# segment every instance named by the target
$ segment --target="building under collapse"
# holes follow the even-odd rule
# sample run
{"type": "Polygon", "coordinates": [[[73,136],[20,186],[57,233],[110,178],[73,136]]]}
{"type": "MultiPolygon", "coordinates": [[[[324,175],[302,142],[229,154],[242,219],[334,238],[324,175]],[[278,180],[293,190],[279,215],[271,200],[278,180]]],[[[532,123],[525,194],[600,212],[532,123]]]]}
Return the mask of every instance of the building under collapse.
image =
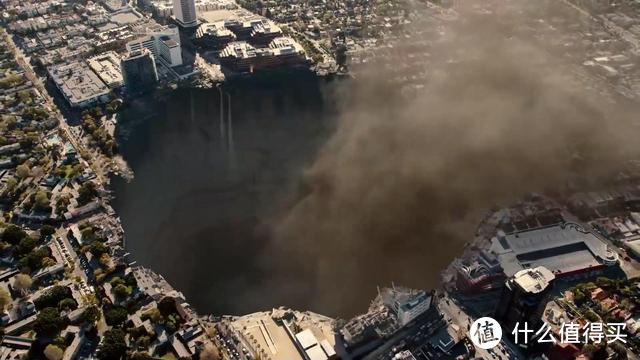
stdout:
{"type": "Polygon", "coordinates": [[[434,294],[421,290],[417,290],[392,286],[394,287],[381,289],[378,295],[372,302],[367,313],[356,316],[340,327],[339,332],[344,350],[354,357],[361,356],[379,347],[388,339],[403,328],[414,326],[418,323],[427,327],[433,327],[434,331],[440,324],[441,316],[437,308],[434,294]]]}
{"type": "Polygon", "coordinates": [[[247,42],[242,41],[229,43],[220,53],[219,58],[222,65],[231,70],[237,72],[247,72],[252,73],[264,69],[274,68],[287,65],[307,65],[308,63],[305,52],[301,45],[291,38],[287,37],[278,37],[271,42],[267,48],[257,48],[247,42]]]}

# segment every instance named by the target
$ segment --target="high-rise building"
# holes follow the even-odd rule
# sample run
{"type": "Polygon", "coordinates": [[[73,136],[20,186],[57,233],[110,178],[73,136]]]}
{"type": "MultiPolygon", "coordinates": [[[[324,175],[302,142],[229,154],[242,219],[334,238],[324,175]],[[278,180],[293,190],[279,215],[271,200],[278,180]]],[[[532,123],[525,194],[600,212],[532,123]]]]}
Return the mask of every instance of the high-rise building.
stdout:
{"type": "Polygon", "coordinates": [[[143,48],[127,54],[121,61],[121,68],[126,92],[130,94],[138,94],[147,92],[152,90],[156,87],[158,80],[158,76],[154,58],[152,53],[148,50],[143,48]]]}
{"type": "Polygon", "coordinates": [[[180,44],[173,39],[168,36],[162,36],[160,40],[159,52],[161,57],[171,66],[175,66],[182,65],[182,56],[180,44]]]}
{"type": "Polygon", "coordinates": [[[166,66],[172,67],[182,65],[182,55],[179,29],[174,25],[168,25],[155,28],[145,29],[144,36],[128,42],[126,46],[127,51],[134,52],[143,48],[149,50],[153,55],[155,60],[161,62],[166,66]]]}
{"type": "Polygon", "coordinates": [[[183,27],[193,27],[199,24],[198,23],[196,11],[195,0],[173,0],[173,13],[176,21],[183,27]]]}
{"type": "Polygon", "coordinates": [[[526,321],[529,329],[536,329],[540,327],[542,323],[542,316],[550,293],[552,292],[555,275],[545,267],[541,266],[533,269],[526,269],[519,271],[506,281],[495,315],[497,321],[501,323],[505,333],[511,333],[516,327],[517,322],[521,329],[526,321]]]}

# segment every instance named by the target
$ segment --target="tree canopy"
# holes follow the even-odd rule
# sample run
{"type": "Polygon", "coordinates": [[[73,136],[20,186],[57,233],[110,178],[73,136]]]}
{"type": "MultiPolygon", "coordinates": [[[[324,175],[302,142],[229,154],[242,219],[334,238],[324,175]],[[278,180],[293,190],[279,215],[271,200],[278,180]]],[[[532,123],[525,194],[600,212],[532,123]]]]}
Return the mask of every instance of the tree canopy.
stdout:
{"type": "Polygon", "coordinates": [[[3,310],[10,304],[12,300],[10,295],[8,291],[3,288],[0,288],[0,309],[3,310]]]}
{"type": "Polygon", "coordinates": [[[54,234],[55,233],[55,229],[53,226],[46,224],[47,225],[43,225],[40,229],[40,234],[41,238],[46,238],[54,234]]]}
{"type": "Polygon", "coordinates": [[[33,281],[31,277],[27,274],[21,274],[23,273],[16,275],[13,286],[15,290],[22,291],[30,289],[33,283],[33,281]]]}
{"type": "Polygon", "coordinates": [[[66,321],[60,315],[58,309],[50,307],[48,307],[41,310],[37,315],[36,321],[34,323],[33,327],[36,332],[40,336],[52,336],[58,332],[66,325],[66,321]]]}
{"type": "Polygon", "coordinates": [[[109,326],[118,326],[124,323],[128,316],[127,310],[124,308],[119,306],[115,306],[109,310],[105,313],[105,320],[109,326]]]}
{"type": "Polygon", "coordinates": [[[105,332],[103,340],[99,348],[98,353],[98,358],[106,360],[116,360],[121,359],[125,356],[127,347],[125,341],[125,333],[121,329],[112,329],[105,332]]]}
{"type": "Polygon", "coordinates": [[[52,308],[56,308],[61,300],[68,298],[72,298],[72,291],[68,287],[56,285],[46,291],[39,297],[34,301],[36,308],[40,309],[52,307],[52,308]]]}
{"type": "Polygon", "coordinates": [[[27,234],[24,230],[19,227],[15,225],[11,224],[4,229],[2,236],[2,241],[6,242],[12,245],[18,244],[21,240],[27,236],[27,234]]]}
{"type": "Polygon", "coordinates": [[[77,199],[78,203],[82,205],[86,204],[93,200],[98,194],[96,187],[94,183],[90,181],[88,181],[81,186],[78,191],[79,195],[77,199]]]}
{"type": "Polygon", "coordinates": [[[63,350],[59,347],[53,344],[48,344],[44,350],[44,354],[47,359],[50,360],[60,360],[63,358],[64,354],[64,350],[63,350]]]}

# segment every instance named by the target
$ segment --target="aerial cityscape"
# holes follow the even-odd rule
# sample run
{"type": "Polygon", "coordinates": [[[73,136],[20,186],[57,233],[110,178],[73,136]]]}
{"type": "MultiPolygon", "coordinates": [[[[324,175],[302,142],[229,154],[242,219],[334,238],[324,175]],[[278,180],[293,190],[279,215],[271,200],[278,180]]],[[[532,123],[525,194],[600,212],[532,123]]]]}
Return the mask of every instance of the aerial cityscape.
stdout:
{"type": "Polygon", "coordinates": [[[631,0],[1,0],[0,47],[0,360],[143,359],[247,360],[640,359],[640,93],[640,2],[631,0]]]}

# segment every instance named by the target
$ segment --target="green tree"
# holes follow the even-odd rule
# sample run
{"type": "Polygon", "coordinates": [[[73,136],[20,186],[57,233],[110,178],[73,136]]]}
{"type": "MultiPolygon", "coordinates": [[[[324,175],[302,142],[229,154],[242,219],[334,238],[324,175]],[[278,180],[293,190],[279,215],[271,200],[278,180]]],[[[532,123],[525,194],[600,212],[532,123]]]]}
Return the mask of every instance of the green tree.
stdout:
{"type": "Polygon", "coordinates": [[[142,320],[149,319],[154,323],[158,323],[162,318],[162,315],[158,309],[156,308],[152,308],[142,315],[142,320]]]}
{"type": "Polygon", "coordinates": [[[60,360],[62,359],[64,355],[64,351],[59,347],[55,345],[51,344],[48,344],[44,350],[44,354],[47,359],[50,360],[60,360]]]}
{"type": "Polygon", "coordinates": [[[600,321],[600,317],[592,310],[590,309],[584,313],[584,317],[592,323],[600,321]]]}
{"type": "Polygon", "coordinates": [[[98,321],[101,317],[101,312],[99,308],[95,305],[89,305],[85,310],[83,314],[83,320],[90,323],[94,323],[98,321]]]}
{"type": "Polygon", "coordinates": [[[8,192],[8,193],[12,193],[15,189],[18,183],[18,182],[15,178],[11,177],[9,177],[5,183],[5,186],[8,192]]]}
{"type": "Polygon", "coordinates": [[[166,317],[167,316],[176,312],[176,308],[175,301],[172,297],[167,296],[160,300],[160,301],[157,306],[162,315],[166,317]]]}
{"type": "Polygon", "coordinates": [[[207,343],[201,352],[200,357],[201,360],[221,360],[221,358],[220,354],[218,350],[212,343],[207,343]]]}
{"type": "Polygon", "coordinates": [[[597,348],[592,344],[585,344],[582,349],[582,353],[588,357],[589,359],[593,359],[594,357],[594,355],[597,350],[597,348]]]}
{"type": "Polygon", "coordinates": [[[15,225],[11,224],[4,229],[2,236],[2,241],[6,242],[10,244],[14,245],[18,244],[21,240],[27,236],[27,234],[24,230],[19,227],[15,225]]]}
{"type": "Polygon", "coordinates": [[[624,360],[628,359],[627,351],[626,347],[619,342],[612,342],[609,346],[615,353],[617,357],[617,359],[624,360]]]}
{"type": "Polygon", "coordinates": [[[43,239],[47,238],[55,233],[55,229],[53,226],[46,224],[47,225],[43,225],[40,229],[40,237],[43,239]]]}
{"type": "Polygon", "coordinates": [[[39,297],[34,301],[35,306],[39,309],[43,309],[49,307],[53,308],[57,307],[60,301],[67,298],[72,298],[72,291],[68,287],[64,286],[56,285],[46,291],[39,297]]]}
{"type": "Polygon", "coordinates": [[[41,264],[43,268],[45,268],[56,265],[58,263],[52,258],[47,256],[47,257],[42,258],[41,264]]]}
{"type": "Polygon", "coordinates": [[[99,257],[108,252],[108,248],[101,242],[97,240],[95,240],[90,244],[89,249],[89,250],[93,256],[99,257]]]}
{"type": "Polygon", "coordinates": [[[597,286],[605,288],[607,288],[611,287],[615,285],[615,281],[611,279],[604,277],[598,277],[595,282],[597,286]]]}
{"type": "Polygon", "coordinates": [[[132,354],[130,358],[132,360],[152,360],[153,358],[147,354],[145,353],[139,352],[135,352],[137,353],[132,354]]]}
{"type": "Polygon", "coordinates": [[[19,273],[21,274],[16,275],[13,286],[16,291],[26,291],[30,289],[33,283],[33,281],[31,277],[27,274],[19,273]]]}
{"type": "Polygon", "coordinates": [[[576,289],[574,292],[574,303],[579,306],[583,304],[586,300],[586,295],[580,290],[576,289]]]}
{"type": "Polygon", "coordinates": [[[58,303],[58,308],[60,311],[67,310],[74,310],[77,308],[77,304],[75,300],[71,298],[65,298],[58,303]]]}
{"type": "Polygon", "coordinates": [[[97,195],[97,191],[96,187],[94,183],[90,181],[89,181],[87,182],[86,182],[80,187],[78,191],[79,195],[77,200],[80,205],[83,205],[88,203],[94,199],[97,195]]]}
{"type": "Polygon", "coordinates": [[[60,315],[59,311],[56,308],[48,307],[41,310],[37,315],[36,319],[34,323],[33,328],[39,336],[50,336],[54,335],[62,329],[66,325],[66,321],[60,315]]]}
{"type": "Polygon", "coordinates": [[[16,173],[19,178],[22,179],[29,177],[31,173],[31,171],[28,165],[24,164],[23,164],[16,166],[16,173]]]}
{"type": "Polygon", "coordinates": [[[11,297],[8,291],[3,288],[0,288],[0,310],[4,311],[6,308],[12,301],[11,297]]]}
{"type": "Polygon", "coordinates": [[[19,266],[23,268],[27,268],[33,271],[40,269],[42,266],[43,259],[50,256],[50,251],[48,247],[42,247],[34,251],[30,252],[19,260],[19,266]]]}
{"type": "Polygon", "coordinates": [[[125,333],[120,329],[112,329],[105,332],[103,340],[99,348],[98,353],[98,358],[105,360],[118,360],[124,358],[127,348],[125,341],[125,333]]]}
{"type": "Polygon", "coordinates": [[[123,324],[126,320],[128,316],[127,310],[124,308],[119,306],[115,306],[109,310],[105,313],[105,320],[109,326],[119,326],[123,324]]]}
{"type": "Polygon", "coordinates": [[[123,299],[129,296],[130,294],[130,290],[126,285],[122,284],[118,284],[114,289],[114,292],[117,298],[123,299]]]}
{"type": "Polygon", "coordinates": [[[36,246],[37,245],[36,240],[28,236],[22,239],[16,246],[14,250],[14,255],[19,258],[23,255],[27,254],[33,250],[36,246]]]}
{"type": "Polygon", "coordinates": [[[37,211],[44,211],[49,208],[49,205],[50,201],[48,195],[45,191],[37,191],[34,197],[34,210],[37,211]]]}

